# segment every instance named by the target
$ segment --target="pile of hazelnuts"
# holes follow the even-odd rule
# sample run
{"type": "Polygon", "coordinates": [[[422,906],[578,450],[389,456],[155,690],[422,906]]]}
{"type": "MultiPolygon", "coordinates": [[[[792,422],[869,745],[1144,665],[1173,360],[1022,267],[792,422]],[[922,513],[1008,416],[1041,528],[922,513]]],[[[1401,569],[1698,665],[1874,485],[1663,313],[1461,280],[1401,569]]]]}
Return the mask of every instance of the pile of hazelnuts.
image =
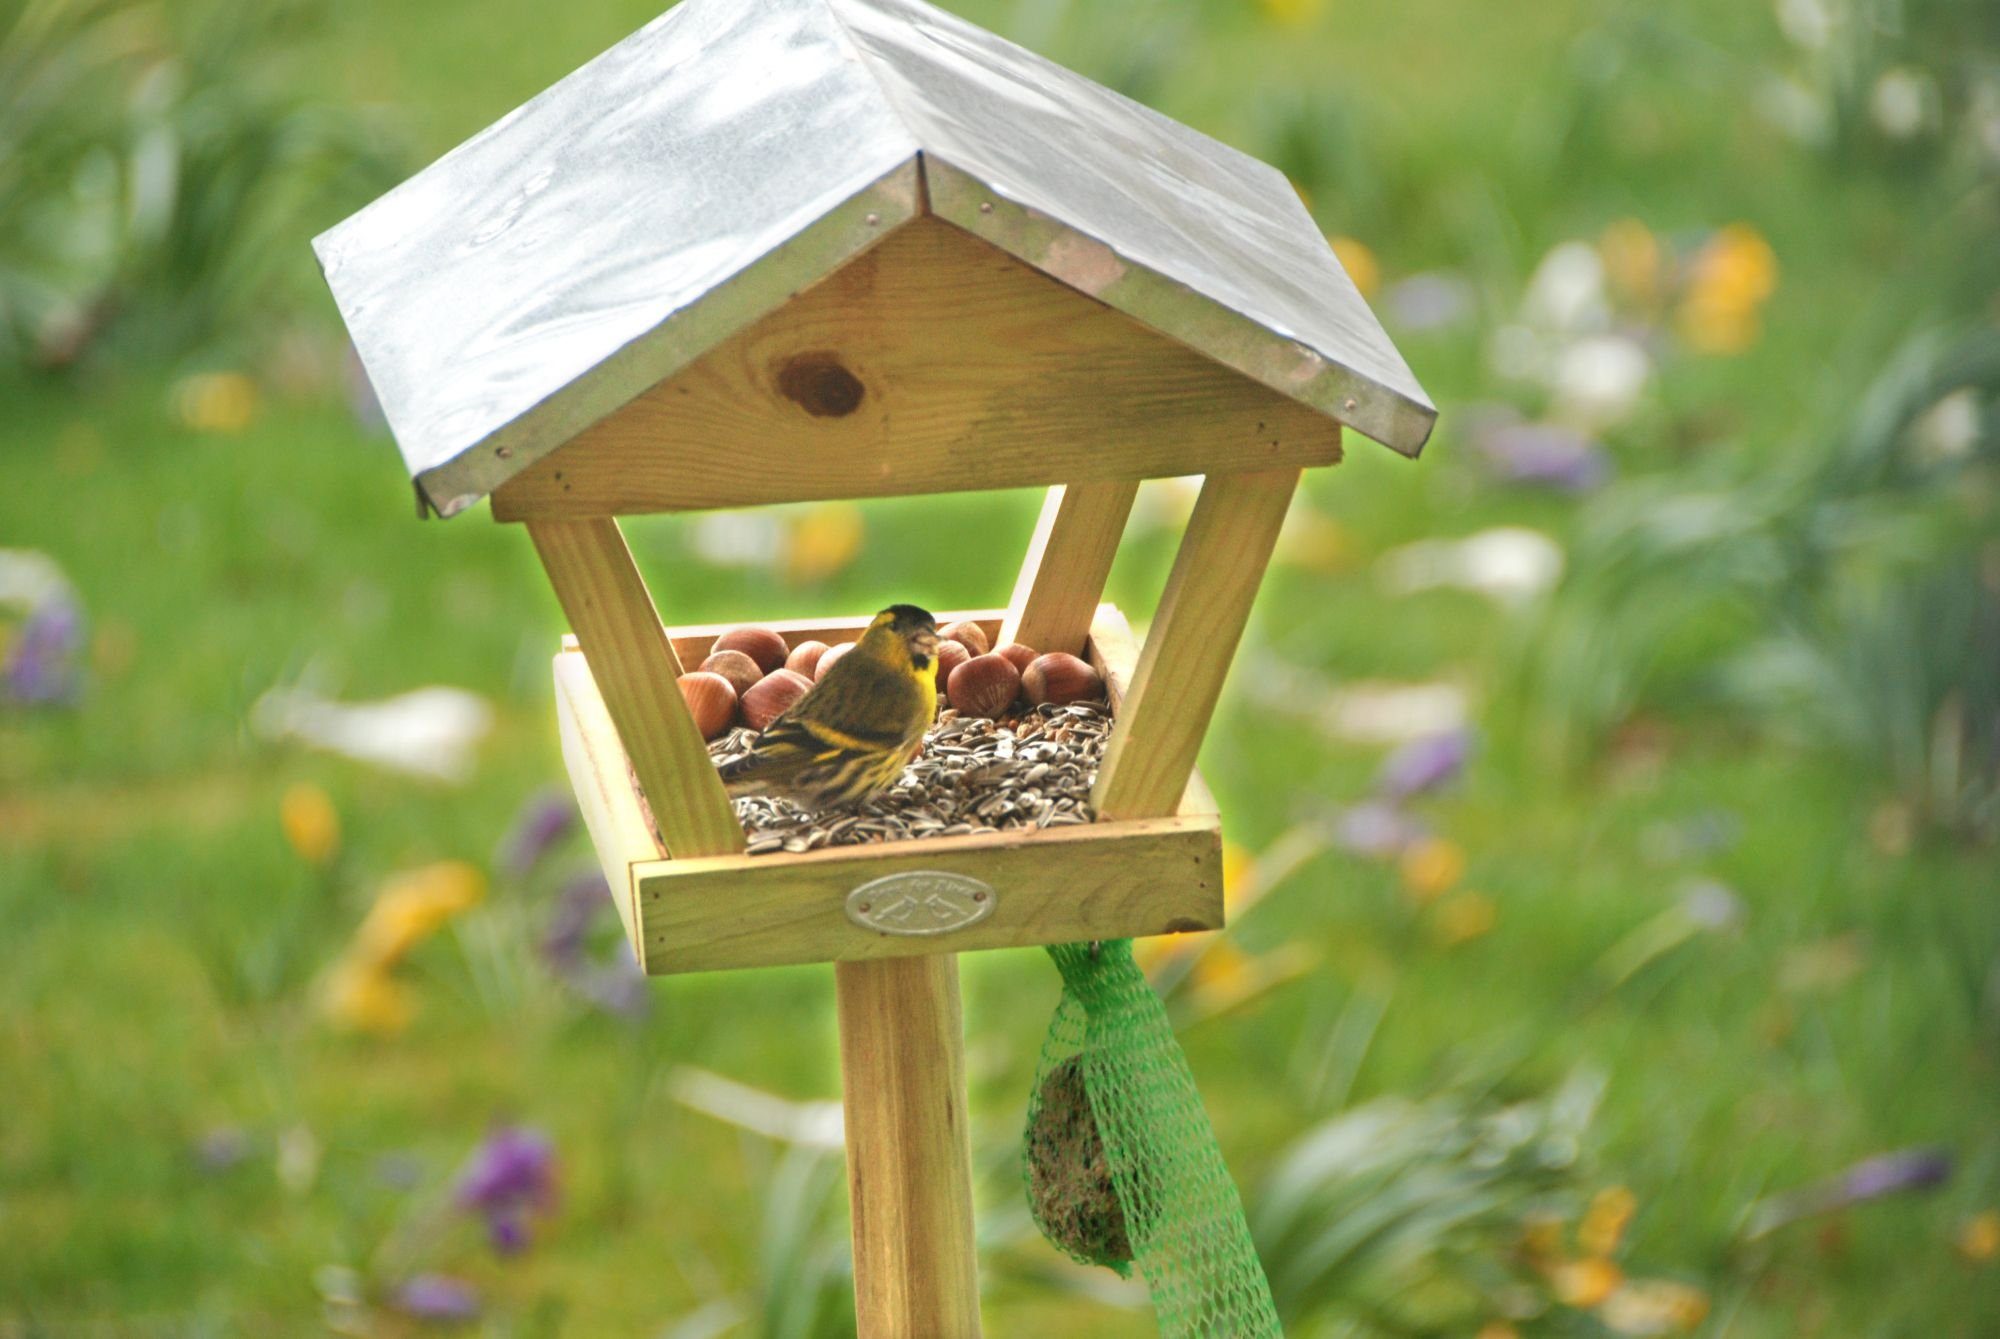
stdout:
{"type": "MultiPolygon", "coordinates": [[[[808,640],[791,647],[778,631],[748,625],[720,635],[697,670],[679,676],[678,685],[705,740],[715,740],[739,724],[761,731],[800,699],[854,645],[808,640]]],[[[999,720],[1023,701],[1029,706],[1103,700],[1104,680],[1090,664],[1076,656],[1060,652],[1044,654],[1018,642],[992,649],[985,629],[968,619],[944,627],[934,663],[940,701],[963,715],[999,720]]]]}

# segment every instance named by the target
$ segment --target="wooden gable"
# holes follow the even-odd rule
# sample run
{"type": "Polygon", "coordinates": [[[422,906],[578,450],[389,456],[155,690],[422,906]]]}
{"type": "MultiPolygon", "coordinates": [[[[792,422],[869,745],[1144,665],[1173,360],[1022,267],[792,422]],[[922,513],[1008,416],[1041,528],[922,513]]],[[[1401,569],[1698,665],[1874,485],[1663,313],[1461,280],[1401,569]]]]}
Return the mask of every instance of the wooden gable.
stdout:
{"type": "Polygon", "coordinates": [[[493,493],[494,514],[501,520],[609,515],[1324,465],[1340,458],[1339,424],[1028,266],[941,219],[924,215],[544,457],[493,493]]]}

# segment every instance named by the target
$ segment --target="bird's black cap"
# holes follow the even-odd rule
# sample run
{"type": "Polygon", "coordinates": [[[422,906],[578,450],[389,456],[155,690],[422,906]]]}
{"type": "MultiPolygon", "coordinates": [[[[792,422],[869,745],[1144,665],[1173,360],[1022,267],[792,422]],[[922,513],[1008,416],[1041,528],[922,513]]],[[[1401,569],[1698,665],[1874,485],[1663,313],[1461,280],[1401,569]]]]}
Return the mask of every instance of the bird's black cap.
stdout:
{"type": "Polygon", "coordinates": [[[899,631],[911,631],[919,629],[935,629],[935,620],[932,614],[920,607],[909,604],[895,604],[882,612],[892,617],[892,626],[899,631]]]}

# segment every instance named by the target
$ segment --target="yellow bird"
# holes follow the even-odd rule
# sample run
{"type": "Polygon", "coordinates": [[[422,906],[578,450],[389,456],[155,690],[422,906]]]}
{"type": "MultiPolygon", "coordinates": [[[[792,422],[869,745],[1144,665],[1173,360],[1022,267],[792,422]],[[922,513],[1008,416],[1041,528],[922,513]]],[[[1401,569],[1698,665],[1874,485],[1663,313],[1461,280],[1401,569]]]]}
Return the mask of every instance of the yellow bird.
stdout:
{"type": "Polygon", "coordinates": [[[936,714],[935,658],[939,637],[933,615],[913,605],[897,604],[878,613],[851,652],[844,654],[804,696],[756,737],[749,753],[721,765],[720,774],[730,795],[778,794],[814,811],[858,803],[893,784],[915,753],[936,714]]]}

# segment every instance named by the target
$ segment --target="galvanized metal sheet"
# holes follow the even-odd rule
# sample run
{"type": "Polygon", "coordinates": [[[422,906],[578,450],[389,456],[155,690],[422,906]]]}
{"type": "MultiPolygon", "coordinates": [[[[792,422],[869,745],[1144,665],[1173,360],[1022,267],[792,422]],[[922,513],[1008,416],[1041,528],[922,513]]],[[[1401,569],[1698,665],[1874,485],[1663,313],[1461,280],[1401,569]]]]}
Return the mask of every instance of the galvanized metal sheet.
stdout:
{"type": "Polygon", "coordinates": [[[1161,330],[1408,455],[1419,452],[1437,413],[1283,175],[1278,170],[920,0],[830,0],[930,159],[947,167],[929,174],[934,212],[1161,330]]]}
{"type": "Polygon", "coordinates": [[[828,273],[920,209],[914,142],[821,0],[691,0],[614,47],[316,240],[321,264],[412,475],[442,514],[455,512],[789,296],[800,276],[828,273]]]}
{"type": "Polygon", "coordinates": [[[418,487],[444,515],[454,513],[926,208],[917,162],[927,165],[930,209],[1050,274],[1405,453],[1416,454],[1436,413],[1279,172],[919,0],[685,0],[682,4],[316,241],[328,279],[418,487]]]}

